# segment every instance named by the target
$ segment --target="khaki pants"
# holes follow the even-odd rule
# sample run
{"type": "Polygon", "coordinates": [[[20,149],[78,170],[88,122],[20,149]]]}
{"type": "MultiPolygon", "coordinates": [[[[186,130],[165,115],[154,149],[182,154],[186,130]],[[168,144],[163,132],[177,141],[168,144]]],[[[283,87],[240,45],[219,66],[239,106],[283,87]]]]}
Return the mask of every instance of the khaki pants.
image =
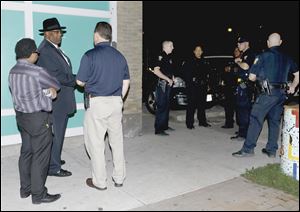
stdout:
{"type": "Polygon", "coordinates": [[[113,170],[112,177],[116,183],[123,183],[126,174],[125,167],[125,163],[123,147],[122,115],[122,110],[123,102],[120,96],[109,96],[107,97],[95,97],[90,99],[90,108],[85,112],[84,123],[84,139],[87,151],[91,159],[92,169],[92,175],[93,183],[95,186],[103,188],[107,186],[106,162],[105,159],[105,141],[104,143],[106,131],[108,134],[109,143],[112,149],[113,163],[113,170]]]}

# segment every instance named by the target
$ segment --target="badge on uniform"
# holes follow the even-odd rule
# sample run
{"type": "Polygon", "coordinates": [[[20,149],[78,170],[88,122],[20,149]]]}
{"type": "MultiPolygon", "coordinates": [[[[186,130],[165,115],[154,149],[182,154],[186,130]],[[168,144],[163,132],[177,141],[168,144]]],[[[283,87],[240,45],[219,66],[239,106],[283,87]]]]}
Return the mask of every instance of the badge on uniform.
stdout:
{"type": "Polygon", "coordinates": [[[259,59],[257,58],[255,58],[254,63],[255,65],[257,63],[259,59]]]}
{"type": "Polygon", "coordinates": [[[162,56],[158,56],[158,60],[161,61],[163,57],[162,56]]]}

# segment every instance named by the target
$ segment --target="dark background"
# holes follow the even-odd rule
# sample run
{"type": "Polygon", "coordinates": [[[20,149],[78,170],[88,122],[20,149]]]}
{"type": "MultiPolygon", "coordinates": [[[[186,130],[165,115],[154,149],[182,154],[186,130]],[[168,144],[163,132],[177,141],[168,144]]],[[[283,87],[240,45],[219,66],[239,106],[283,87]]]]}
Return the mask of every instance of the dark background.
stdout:
{"type": "Polygon", "coordinates": [[[228,1],[198,1],[193,2],[189,1],[174,2],[158,1],[143,1],[143,53],[144,63],[147,63],[148,59],[153,57],[161,51],[161,43],[165,40],[172,40],[174,43],[174,56],[179,60],[183,60],[192,54],[194,44],[198,43],[202,44],[205,55],[232,55],[233,50],[236,45],[237,38],[241,35],[248,37],[251,41],[250,45],[256,52],[260,52],[266,48],[266,41],[269,34],[273,32],[277,32],[281,34],[283,42],[282,46],[283,50],[299,63],[299,1],[242,1],[238,2],[228,1]],[[227,31],[228,26],[232,28],[232,32],[227,31]]]}

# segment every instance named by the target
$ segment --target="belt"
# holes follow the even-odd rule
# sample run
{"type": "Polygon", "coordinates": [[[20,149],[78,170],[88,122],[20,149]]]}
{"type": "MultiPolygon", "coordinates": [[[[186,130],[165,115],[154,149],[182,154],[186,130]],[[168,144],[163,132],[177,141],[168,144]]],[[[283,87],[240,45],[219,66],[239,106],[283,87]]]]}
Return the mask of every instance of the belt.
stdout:
{"type": "Polygon", "coordinates": [[[270,84],[270,89],[285,89],[287,86],[285,83],[283,84],[270,84]]]}

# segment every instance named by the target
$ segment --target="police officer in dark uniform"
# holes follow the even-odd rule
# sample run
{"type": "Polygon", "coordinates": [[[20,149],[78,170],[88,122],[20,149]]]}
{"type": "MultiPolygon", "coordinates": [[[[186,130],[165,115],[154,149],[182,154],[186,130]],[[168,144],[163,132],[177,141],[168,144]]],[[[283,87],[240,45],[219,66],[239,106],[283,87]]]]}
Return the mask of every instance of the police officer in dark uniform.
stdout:
{"type": "MultiPolygon", "coordinates": [[[[225,125],[222,126],[222,128],[233,128],[234,122],[234,113],[236,105],[236,101],[235,97],[237,85],[237,76],[238,66],[237,64],[233,62],[230,66],[226,66],[223,74],[222,75],[222,82],[224,95],[225,99],[224,101],[225,119],[225,125]]],[[[241,57],[241,53],[237,47],[236,47],[234,51],[234,59],[239,58],[241,57]]]]}
{"type": "Polygon", "coordinates": [[[170,135],[164,131],[166,130],[171,131],[175,130],[173,128],[169,127],[168,123],[169,119],[169,110],[170,96],[171,90],[174,80],[174,66],[171,54],[174,48],[172,41],[164,41],[162,45],[164,51],[158,56],[158,60],[154,68],[153,73],[159,77],[158,82],[156,89],[156,100],[157,106],[155,122],[155,134],[165,136],[170,135]]]}
{"type": "Polygon", "coordinates": [[[248,78],[248,72],[252,65],[255,58],[255,54],[251,49],[249,45],[249,39],[245,37],[238,37],[238,47],[242,54],[241,58],[236,58],[235,61],[239,68],[237,73],[238,79],[237,78],[238,87],[237,85],[236,105],[237,119],[237,123],[239,126],[238,134],[230,139],[246,139],[247,131],[249,123],[249,119],[252,103],[253,95],[249,87],[248,78]]]}
{"type": "Polygon", "coordinates": [[[196,45],[193,52],[194,54],[191,60],[190,60],[185,63],[183,68],[184,70],[186,86],[187,98],[186,123],[187,129],[194,129],[194,113],[197,108],[197,117],[199,122],[199,126],[210,127],[211,125],[207,123],[205,111],[206,107],[206,100],[208,85],[208,69],[207,64],[202,57],[203,51],[201,45],[196,45]]]}
{"type": "Polygon", "coordinates": [[[269,50],[261,54],[255,59],[254,64],[250,70],[249,80],[253,81],[258,80],[261,86],[261,92],[256,101],[251,112],[250,121],[247,137],[241,150],[232,154],[232,155],[236,157],[254,156],[254,149],[256,146],[257,140],[262,129],[265,117],[268,121],[269,129],[268,141],[265,148],[261,149],[263,153],[270,157],[275,157],[278,146],[277,142],[279,135],[281,115],[283,111],[283,104],[286,99],[286,93],[294,93],[299,81],[299,72],[296,64],[288,57],[285,54],[281,53],[279,47],[282,42],[279,33],[272,33],[268,38],[268,44],[269,50]],[[286,89],[289,72],[294,75],[294,81],[286,89]]]}

